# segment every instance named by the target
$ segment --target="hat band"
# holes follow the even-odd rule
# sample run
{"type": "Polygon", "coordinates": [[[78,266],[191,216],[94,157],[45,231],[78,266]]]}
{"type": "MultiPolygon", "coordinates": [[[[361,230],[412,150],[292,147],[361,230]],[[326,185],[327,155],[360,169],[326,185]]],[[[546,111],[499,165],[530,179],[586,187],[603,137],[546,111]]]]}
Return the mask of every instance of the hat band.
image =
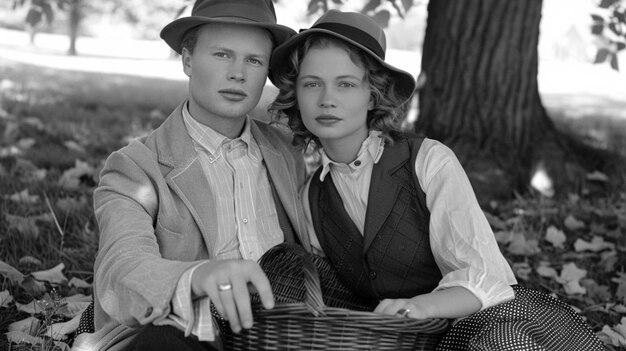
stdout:
{"type": "Polygon", "coordinates": [[[366,32],[354,27],[339,23],[320,23],[311,28],[325,29],[334,32],[354,41],[364,46],[376,54],[380,58],[383,60],[385,59],[385,51],[381,46],[379,42],[366,32]]]}

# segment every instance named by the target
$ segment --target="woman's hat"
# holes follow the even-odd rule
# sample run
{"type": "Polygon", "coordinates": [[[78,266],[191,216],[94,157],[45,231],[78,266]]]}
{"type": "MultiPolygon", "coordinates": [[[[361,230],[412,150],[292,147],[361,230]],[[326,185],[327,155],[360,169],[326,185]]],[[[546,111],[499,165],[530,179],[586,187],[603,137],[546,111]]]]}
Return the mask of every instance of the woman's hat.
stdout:
{"type": "Polygon", "coordinates": [[[386,42],[385,34],[381,26],[368,16],[355,12],[343,12],[336,10],[329,10],[316,21],[311,28],[302,30],[296,35],[292,37],[273,51],[270,66],[270,80],[275,84],[275,77],[284,69],[288,68],[288,62],[291,52],[309,36],[316,33],[326,34],[343,40],[363,50],[382,65],[392,76],[395,80],[396,93],[406,101],[412,96],[416,86],[416,82],[412,75],[385,62],[386,42]]]}
{"type": "Polygon", "coordinates": [[[247,25],[267,29],[272,35],[277,46],[281,44],[296,33],[291,28],[277,24],[276,16],[272,0],[198,0],[194,5],[191,16],[177,19],[165,26],[160,33],[161,38],[175,51],[181,55],[182,50],[181,43],[184,35],[188,30],[201,25],[209,23],[222,23],[247,25]]]}

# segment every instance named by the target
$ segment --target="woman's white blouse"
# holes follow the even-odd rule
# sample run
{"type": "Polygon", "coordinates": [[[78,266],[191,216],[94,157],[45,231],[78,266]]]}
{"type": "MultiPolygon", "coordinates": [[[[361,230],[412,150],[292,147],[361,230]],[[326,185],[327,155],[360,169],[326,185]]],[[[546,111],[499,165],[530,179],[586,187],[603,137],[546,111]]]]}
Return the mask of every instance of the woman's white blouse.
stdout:
{"type": "MultiPolygon", "coordinates": [[[[482,303],[482,309],[513,299],[514,293],[510,285],[517,283],[511,268],[501,253],[490,226],[478,203],[468,178],[457,158],[451,150],[440,142],[426,138],[422,144],[416,159],[415,173],[426,196],[427,206],[430,212],[430,244],[434,257],[443,277],[434,291],[445,289],[454,286],[461,286],[472,292],[482,303]]],[[[372,132],[364,142],[355,161],[350,164],[339,164],[331,161],[322,150],[322,181],[329,172],[344,202],[345,209],[363,234],[364,219],[367,206],[367,191],[369,187],[373,165],[378,162],[384,148],[384,144],[379,137],[380,132],[372,132]]],[[[309,230],[313,234],[313,229],[308,198],[309,180],[302,189],[302,198],[309,230]]],[[[316,236],[311,235],[311,244],[320,251],[322,251],[316,236]]]]}

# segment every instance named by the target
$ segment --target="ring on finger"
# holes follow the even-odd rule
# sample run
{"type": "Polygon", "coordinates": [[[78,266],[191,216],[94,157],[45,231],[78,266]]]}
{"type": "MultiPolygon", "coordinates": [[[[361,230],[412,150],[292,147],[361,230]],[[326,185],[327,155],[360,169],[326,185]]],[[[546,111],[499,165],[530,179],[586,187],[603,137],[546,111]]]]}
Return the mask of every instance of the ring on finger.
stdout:
{"type": "Polygon", "coordinates": [[[397,316],[402,317],[407,317],[410,312],[410,309],[403,308],[399,310],[398,310],[396,314],[397,316]]]}
{"type": "Polygon", "coordinates": [[[232,289],[232,284],[230,283],[226,283],[224,284],[218,284],[218,291],[227,291],[232,289]]]}

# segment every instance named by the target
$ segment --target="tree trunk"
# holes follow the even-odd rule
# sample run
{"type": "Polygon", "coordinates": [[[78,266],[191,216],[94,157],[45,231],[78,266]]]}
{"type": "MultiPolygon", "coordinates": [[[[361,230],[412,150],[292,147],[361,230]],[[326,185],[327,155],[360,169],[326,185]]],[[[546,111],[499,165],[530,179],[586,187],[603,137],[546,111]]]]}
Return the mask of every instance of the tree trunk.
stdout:
{"type": "Polygon", "coordinates": [[[75,56],[77,53],[76,47],[76,43],[78,36],[81,17],[80,4],[80,0],[70,0],[69,17],[69,32],[70,46],[68,50],[68,55],[75,56]]]}
{"type": "Polygon", "coordinates": [[[415,128],[429,137],[442,141],[453,149],[465,167],[475,188],[485,188],[493,192],[495,177],[505,189],[498,189],[505,193],[527,187],[531,170],[538,165],[537,150],[546,150],[547,145],[561,157],[562,146],[556,135],[556,131],[543,106],[539,95],[537,79],[538,67],[538,43],[542,4],[542,0],[466,0],[460,1],[430,0],[428,7],[428,18],[423,50],[422,72],[426,77],[426,84],[420,91],[420,114],[415,128]]]}

